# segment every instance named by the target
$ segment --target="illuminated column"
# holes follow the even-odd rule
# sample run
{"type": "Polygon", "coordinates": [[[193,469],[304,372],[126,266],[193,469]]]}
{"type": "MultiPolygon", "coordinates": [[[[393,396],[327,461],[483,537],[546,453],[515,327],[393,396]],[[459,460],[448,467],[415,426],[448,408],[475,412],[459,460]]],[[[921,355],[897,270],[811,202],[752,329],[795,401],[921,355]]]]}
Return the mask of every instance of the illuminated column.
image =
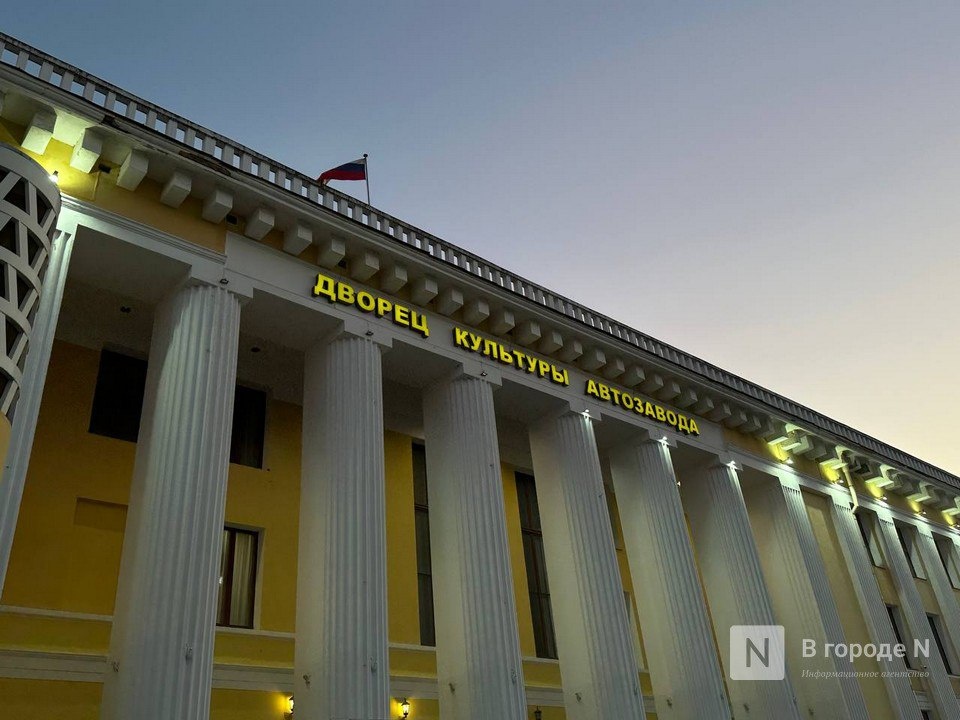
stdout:
{"type": "Polygon", "coordinates": [[[929,653],[926,658],[918,659],[929,675],[924,681],[928,697],[941,718],[960,718],[960,706],[954,693],[943,662],[936,645],[924,607],[906,556],[897,534],[892,515],[887,511],[879,511],[877,515],[884,555],[900,602],[900,609],[912,639],[928,643],[929,653]]]}
{"type": "MultiPolygon", "coordinates": [[[[770,598],[765,584],[749,519],[736,472],[731,466],[716,464],[707,470],[702,482],[692,483],[690,487],[697,492],[685,506],[688,510],[703,580],[722,660],[726,667],[729,661],[730,627],[737,625],[777,625],[770,598]]],[[[729,690],[733,713],[736,718],[774,718],[799,720],[799,712],[789,679],[786,675],[783,680],[730,681],[729,690]]],[[[685,494],[691,490],[685,486],[685,494]]]]}
{"type": "MultiPolygon", "coordinates": [[[[849,494],[839,492],[832,495],[831,516],[856,594],[873,643],[878,646],[893,647],[897,640],[873,570],[873,566],[850,504],[849,494]]],[[[891,704],[897,717],[903,720],[920,720],[921,712],[909,680],[905,675],[906,667],[903,659],[895,656],[891,658],[877,658],[891,704]]]]}
{"type": "Polygon", "coordinates": [[[592,420],[579,412],[567,411],[556,417],[547,418],[530,428],[530,439],[539,507],[564,695],[566,716],[572,720],[643,719],[644,713],[636,656],[630,639],[631,635],[616,552],[603,485],[592,420]]]}
{"type": "MultiPolygon", "coordinates": [[[[943,626],[947,636],[944,640],[952,645],[955,657],[960,650],[960,606],[941,558],[934,538],[929,527],[924,523],[917,526],[917,540],[928,579],[934,592],[943,622],[943,626]]],[[[954,538],[946,538],[950,543],[950,551],[954,548],[954,538]]]]}
{"type": "Polygon", "coordinates": [[[324,718],[386,718],[389,713],[389,680],[386,585],[385,494],[381,345],[365,335],[344,332],[313,347],[306,353],[303,418],[303,454],[301,481],[295,661],[296,716],[312,720],[324,718]]]}
{"type": "Polygon", "coordinates": [[[430,502],[431,554],[434,584],[437,668],[440,691],[440,716],[453,720],[522,720],[527,717],[514,594],[507,537],[503,489],[491,383],[478,377],[461,374],[427,389],[424,398],[424,426],[430,502]]]}
{"type": "Polygon", "coordinates": [[[639,613],[647,659],[650,669],[658,717],[679,720],[729,717],[729,707],[717,652],[691,546],[668,445],[652,438],[618,450],[610,456],[611,470],[639,613]]]}
{"type": "Polygon", "coordinates": [[[791,474],[783,473],[778,479],[755,484],[744,493],[766,558],[772,560],[767,565],[769,588],[774,605],[790,639],[787,645],[787,661],[794,672],[792,679],[797,690],[803,716],[870,720],[855,672],[855,667],[846,653],[842,659],[835,653],[825,656],[825,643],[844,644],[846,638],[798,482],[791,474]],[[798,638],[815,640],[817,651],[813,657],[804,657],[802,644],[798,638]],[[804,673],[818,671],[827,674],[814,677],[804,677],[804,673]]]}
{"type": "Polygon", "coordinates": [[[55,331],[76,221],[57,232],[61,201],[59,189],[41,166],[14,147],[0,142],[0,286],[6,289],[0,294],[0,326],[4,339],[0,345],[0,461],[4,462],[0,486],[0,596],[2,592],[15,531],[53,337],[55,331]]]}
{"type": "Polygon", "coordinates": [[[101,714],[103,720],[203,720],[209,716],[216,603],[236,371],[240,309],[239,297],[220,287],[193,283],[175,291],[159,305],[155,315],[141,425],[132,484],[101,714]]]}

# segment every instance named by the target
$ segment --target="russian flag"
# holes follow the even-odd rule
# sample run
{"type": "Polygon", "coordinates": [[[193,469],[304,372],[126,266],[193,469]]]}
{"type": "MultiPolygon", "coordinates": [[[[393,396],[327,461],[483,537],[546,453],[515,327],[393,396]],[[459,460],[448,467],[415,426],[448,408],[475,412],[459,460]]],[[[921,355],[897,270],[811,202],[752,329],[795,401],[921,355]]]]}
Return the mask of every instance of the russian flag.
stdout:
{"type": "Polygon", "coordinates": [[[323,172],[317,179],[320,183],[324,184],[330,180],[340,180],[355,181],[366,180],[366,156],[359,159],[336,167],[323,172]]]}

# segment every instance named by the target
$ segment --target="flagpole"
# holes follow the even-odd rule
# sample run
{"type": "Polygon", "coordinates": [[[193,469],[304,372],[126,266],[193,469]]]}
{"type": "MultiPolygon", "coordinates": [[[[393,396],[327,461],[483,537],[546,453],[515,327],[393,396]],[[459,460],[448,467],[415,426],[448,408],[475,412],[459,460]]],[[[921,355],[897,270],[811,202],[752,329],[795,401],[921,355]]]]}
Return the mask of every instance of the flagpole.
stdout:
{"type": "Polygon", "coordinates": [[[368,165],[367,157],[368,159],[368,154],[364,152],[363,156],[364,160],[364,170],[366,186],[367,200],[367,204],[370,205],[371,204],[370,197],[369,178],[368,165]]]}

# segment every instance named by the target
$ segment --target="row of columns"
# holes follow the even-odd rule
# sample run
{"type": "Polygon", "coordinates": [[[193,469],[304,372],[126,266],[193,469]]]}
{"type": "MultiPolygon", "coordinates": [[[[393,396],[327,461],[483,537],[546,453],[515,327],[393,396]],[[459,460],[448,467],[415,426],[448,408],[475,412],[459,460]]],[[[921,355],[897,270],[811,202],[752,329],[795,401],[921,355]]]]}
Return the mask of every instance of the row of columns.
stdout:
{"type": "MultiPolygon", "coordinates": [[[[717,461],[688,489],[676,481],[669,444],[649,437],[616,449],[609,457],[660,718],[868,717],[858,682],[844,679],[794,688],[789,674],[779,682],[727,682],[731,625],[776,625],[777,609],[795,619],[790,633],[842,643],[843,629],[798,486],[787,477],[765,489],[758,501],[772,524],[771,552],[783,569],[783,586],[769,592],[737,470],[717,461]],[[680,492],[696,492],[696,500],[683,503],[680,492]]],[[[196,282],[174,292],[157,309],[101,716],[106,720],[124,717],[204,719],[209,715],[217,577],[223,522],[241,300],[223,287],[196,282]]],[[[362,333],[343,332],[320,343],[306,355],[295,666],[297,716],[310,719],[389,717],[381,344],[362,333]]],[[[440,711],[444,718],[525,718],[527,713],[506,527],[491,379],[462,370],[427,389],[423,402],[431,508],[440,711]]],[[[542,419],[529,430],[552,594],[567,716],[575,719],[643,718],[644,712],[592,419],[570,410],[542,419]]],[[[893,633],[849,504],[836,498],[831,508],[841,547],[873,642],[893,642],[893,633]]],[[[891,522],[881,532],[913,636],[929,638],[929,629],[891,522]]],[[[956,717],[956,703],[938,655],[931,660],[930,697],[942,718],[956,717]]],[[[885,682],[898,718],[921,717],[908,679],[890,676],[885,682]]],[[[937,575],[934,586],[953,627],[960,613],[947,579],[937,575]]],[[[921,544],[927,565],[935,552],[932,539],[924,535],[921,544]]],[[[902,661],[894,657],[884,668],[902,671],[902,661]]],[[[837,660],[831,669],[849,672],[850,666],[837,660]]]]}

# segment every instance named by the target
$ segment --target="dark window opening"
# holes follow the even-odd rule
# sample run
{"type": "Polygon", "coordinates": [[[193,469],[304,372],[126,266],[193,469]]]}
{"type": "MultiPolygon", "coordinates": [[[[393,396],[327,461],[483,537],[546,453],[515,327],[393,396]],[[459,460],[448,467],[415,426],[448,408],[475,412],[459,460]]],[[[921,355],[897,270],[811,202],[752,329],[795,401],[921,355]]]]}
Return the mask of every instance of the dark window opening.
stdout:
{"type": "Polygon", "coordinates": [[[225,527],[223,533],[223,542],[220,567],[217,624],[221,626],[247,628],[254,628],[254,611],[259,543],[258,532],[230,527],[225,527]]]}
{"type": "Polygon", "coordinates": [[[951,662],[943,641],[940,624],[940,620],[939,616],[927,613],[927,616],[933,638],[936,645],[945,668],[948,674],[953,675],[957,674],[951,662]]]}
{"type": "Polygon", "coordinates": [[[263,468],[266,404],[266,393],[237,384],[235,393],[230,454],[230,462],[255,468],[263,468]]]}
{"type": "Polygon", "coordinates": [[[520,514],[521,529],[534,635],[537,657],[557,659],[557,651],[543,543],[543,539],[534,476],[518,472],[515,476],[520,514]]]}
{"type": "Polygon", "coordinates": [[[895,524],[895,529],[901,546],[903,550],[913,577],[918,578],[924,577],[919,571],[915,563],[913,550],[914,550],[913,540],[912,536],[908,534],[908,531],[899,524],[895,524]]]}
{"type": "Polygon", "coordinates": [[[25,213],[28,213],[27,202],[27,184],[24,178],[20,178],[11,188],[7,193],[6,198],[7,201],[25,213]]]}
{"type": "Polygon", "coordinates": [[[872,525],[871,519],[865,512],[856,512],[855,518],[861,534],[865,547],[873,565],[879,567],[882,565],[877,558],[873,540],[872,525]]]}
{"type": "MultiPolygon", "coordinates": [[[[133,442],[138,439],[147,372],[147,361],[104,349],[101,354],[89,427],[91,433],[133,442]]],[[[230,462],[261,469],[263,465],[266,407],[266,392],[237,385],[235,393],[230,453],[230,462]]],[[[13,336],[8,332],[8,340],[13,336]]]]}
{"type": "Polygon", "coordinates": [[[102,350],[95,390],[89,428],[91,433],[128,441],[136,442],[138,438],[147,371],[147,361],[107,350],[102,350]]]}
{"type": "Polygon", "coordinates": [[[435,633],[429,519],[429,503],[427,482],[425,448],[422,444],[414,443],[412,447],[413,457],[414,500],[419,620],[420,624],[420,644],[424,646],[435,646],[436,642],[435,633]]]}
{"type": "Polygon", "coordinates": [[[913,648],[905,642],[904,638],[907,637],[902,624],[902,619],[899,608],[893,605],[886,605],[887,610],[897,643],[906,647],[906,653],[904,660],[907,667],[911,669],[916,669],[917,665],[913,653],[913,648]]]}
{"type": "Polygon", "coordinates": [[[17,242],[17,222],[12,218],[8,218],[6,222],[0,227],[0,246],[15,255],[18,255],[17,242]]]}

